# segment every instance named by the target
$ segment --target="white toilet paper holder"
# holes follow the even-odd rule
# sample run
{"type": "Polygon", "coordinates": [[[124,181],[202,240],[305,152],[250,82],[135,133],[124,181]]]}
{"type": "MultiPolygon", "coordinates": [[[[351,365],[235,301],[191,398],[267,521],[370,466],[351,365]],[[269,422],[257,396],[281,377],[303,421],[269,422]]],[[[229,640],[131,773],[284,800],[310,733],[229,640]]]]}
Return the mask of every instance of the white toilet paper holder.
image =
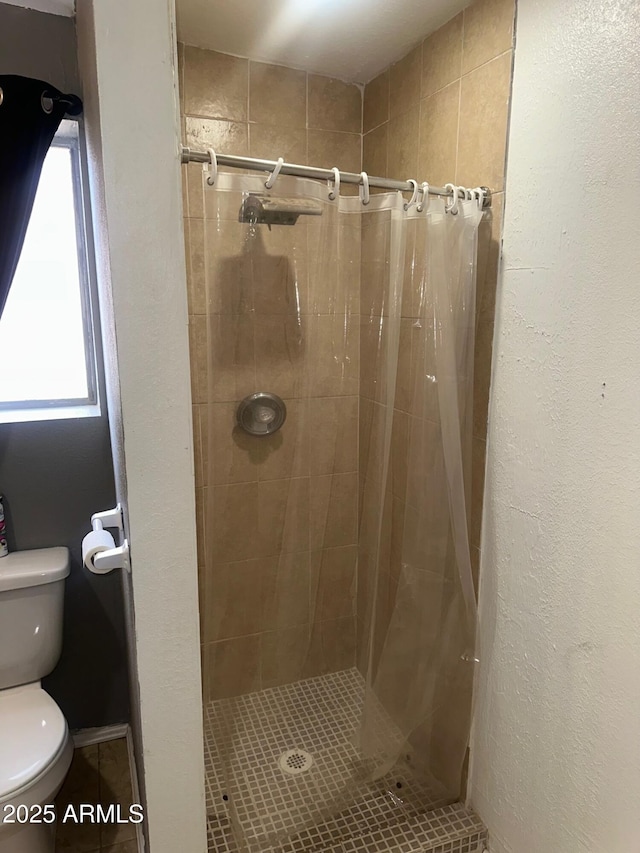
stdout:
{"type": "MultiPolygon", "coordinates": [[[[127,539],[124,539],[123,544],[96,554],[93,558],[93,564],[97,573],[103,573],[120,568],[130,572],[129,548],[127,539]]],[[[113,509],[95,513],[91,517],[92,530],[97,531],[106,528],[116,528],[120,531],[124,529],[122,507],[119,502],[113,509]]]]}
{"type": "Polygon", "coordinates": [[[122,545],[96,554],[93,559],[93,563],[96,569],[100,573],[105,573],[117,569],[123,569],[130,573],[129,548],[126,538],[122,545]]]}
{"type": "Polygon", "coordinates": [[[123,530],[123,520],[122,505],[119,503],[112,509],[96,513],[91,516],[92,526],[94,530],[106,527],[111,528],[116,528],[121,531],[123,530]]]}

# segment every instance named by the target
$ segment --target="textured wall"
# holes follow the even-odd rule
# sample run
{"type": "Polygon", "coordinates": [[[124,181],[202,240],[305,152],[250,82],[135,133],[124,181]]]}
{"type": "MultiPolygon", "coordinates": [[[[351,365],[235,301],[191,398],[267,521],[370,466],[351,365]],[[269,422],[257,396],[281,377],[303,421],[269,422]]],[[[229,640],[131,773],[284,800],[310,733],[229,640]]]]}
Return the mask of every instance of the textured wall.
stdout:
{"type": "MultiPolygon", "coordinates": [[[[6,495],[10,547],[20,550],[65,544],[72,552],[72,572],[66,584],[63,655],[53,674],[44,683],[59,704],[72,728],[84,728],[128,721],[129,706],[121,581],[119,576],[96,577],[82,567],[80,549],[82,538],[89,528],[91,513],[110,507],[115,499],[109,430],[106,414],[97,418],[0,425],[0,491],[6,495]]],[[[14,73],[42,78],[62,89],[80,93],[74,20],[0,4],[0,73],[14,73]]]]}
{"type": "Polygon", "coordinates": [[[491,832],[491,853],[596,853],[627,853],[640,849],[640,748],[637,737],[640,702],[640,486],[638,431],[640,420],[638,322],[640,315],[640,167],[639,66],[640,9],[634,0],[567,1],[520,0],[508,169],[503,272],[499,291],[491,403],[481,590],[481,655],[471,799],[491,832]]]}
{"type": "MultiPolygon", "coordinates": [[[[101,191],[95,198],[101,236],[101,285],[112,300],[121,409],[117,440],[119,487],[122,491],[122,469],[126,472],[126,498],[130,535],[140,716],[145,780],[147,849],[162,853],[182,849],[202,853],[206,848],[198,621],[195,516],[193,482],[185,262],[180,215],[179,125],[173,6],[149,0],[104,2],[84,0],[78,15],[79,53],[86,82],[85,100],[90,126],[93,179],[101,191]],[[133,80],[144,97],[132,97],[133,80]]],[[[117,405],[118,395],[111,387],[111,402],[117,405]]]]}
{"type": "MultiPolygon", "coordinates": [[[[246,243],[247,227],[237,223],[240,195],[213,212],[208,204],[208,239],[215,243],[208,261],[210,291],[205,290],[204,228],[200,165],[185,166],[185,234],[188,253],[194,435],[199,535],[200,597],[204,690],[208,698],[229,696],[353,666],[355,659],[355,589],[358,493],[357,479],[359,216],[340,231],[340,249],[352,271],[347,298],[334,304],[329,259],[323,259],[321,241],[327,218],[302,217],[293,228],[260,226],[255,241],[246,243]],[[249,437],[234,426],[237,402],[258,390],[274,392],[284,399],[289,413],[282,430],[270,437],[249,437]],[[342,374],[344,333],[348,367],[342,374]]],[[[359,87],[279,66],[266,65],[188,46],[180,46],[185,140],[193,148],[215,147],[216,151],[322,165],[360,171],[362,97],[359,87]]]]}

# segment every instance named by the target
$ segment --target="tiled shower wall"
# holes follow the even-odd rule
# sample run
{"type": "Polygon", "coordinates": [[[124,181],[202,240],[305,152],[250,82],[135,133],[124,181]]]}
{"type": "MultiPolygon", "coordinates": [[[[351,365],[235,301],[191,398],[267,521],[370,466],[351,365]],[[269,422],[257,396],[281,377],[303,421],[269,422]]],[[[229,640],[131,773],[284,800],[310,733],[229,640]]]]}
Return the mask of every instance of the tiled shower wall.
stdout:
{"type": "MultiPolygon", "coordinates": [[[[362,95],[360,87],[330,78],[280,66],[250,61],[221,53],[178,44],[178,53],[181,82],[180,89],[184,143],[194,148],[212,147],[218,152],[270,159],[282,157],[288,162],[313,164],[329,168],[337,164],[343,169],[357,172],[361,171],[362,125],[362,95]]],[[[199,190],[202,167],[192,164],[185,172],[187,188],[199,190]]],[[[198,193],[193,194],[189,204],[187,191],[185,217],[201,219],[202,211],[197,202],[198,193]]]]}
{"type": "MultiPolygon", "coordinates": [[[[494,312],[502,216],[507,132],[510,99],[515,0],[478,0],[365,86],[363,117],[363,169],[371,174],[427,180],[441,186],[449,182],[471,187],[486,185],[493,191],[492,208],[484,217],[479,229],[472,455],[472,483],[470,532],[472,565],[477,587],[479,559],[494,312]]],[[[375,667],[393,611],[400,574],[403,536],[415,521],[415,510],[407,505],[408,453],[411,433],[423,411],[414,396],[412,379],[422,359],[420,341],[424,333],[416,322],[416,300],[410,289],[411,275],[407,269],[402,303],[397,382],[390,453],[390,474],[384,514],[376,600],[373,657],[375,667]]],[[[382,371],[370,343],[381,323],[381,301],[375,288],[369,287],[365,265],[384,241],[381,225],[367,224],[364,216],[361,297],[360,478],[362,495],[357,596],[357,664],[364,674],[368,659],[373,581],[371,527],[367,522],[369,495],[377,493],[370,480],[377,467],[371,458],[383,413],[379,390],[382,371]]],[[[429,723],[413,732],[410,740],[418,754],[430,754],[430,770],[453,791],[459,783],[459,757],[464,751],[470,719],[471,683],[441,678],[437,690],[438,701],[429,723]]],[[[433,431],[434,441],[439,442],[438,427],[426,420],[417,429],[433,431]]],[[[436,604],[432,624],[441,616],[436,604]]],[[[446,637],[440,653],[447,649],[446,637]]]]}
{"type": "MultiPolygon", "coordinates": [[[[450,182],[472,187],[484,184],[493,190],[492,207],[480,226],[479,242],[475,371],[474,388],[473,465],[471,527],[472,562],[476,576],[479,565],[487,417],[500,236],[502,223],[505,165],[513,51],[515,0],[477,0],[365,86],[363,118],[363,169],[372,175],[424,179],[437,186],[450,182]]],[[[363,286],[361,311],[364,316],[370,311],[363,286]]],[[[410,364],[410,352],[401,353],[401,363],[410,364]]]]}
{"type": "MultiPolygon", "coordinates": [[[[208,227],[222,248],[209,261],[212,287],[220,288],[207,305],[204,275],[204,218],[200,166],[185,167],[185,231],[187,248],[196,465],[202,649],[205,698],[222,698],[351,667],[355,661],[355,582],[357,547],[358,280],[360,257],[359,217],[342,237],[352,248],[354,309],[341,316],[327,313],[331,301],[320,264],[309,296],[313,271],[306,244],[317,243],[319,226],[302,219],[292,228],[258,228],[260,278],[248,302],[237,297],[243,287],[251,289],[251,264],[242,264],[244,227],[237,224],[237,206],[208,227]],[[236,405],[244,396],[260,390],[273,392],[284,398],[289,413],[283,428],[274,436],[257,438],[240,434],[234,423],[236,405]],[[336,370],[332,342],[334,324],[347,331],[348,369],[336,370]],[[217,343],[207,354],[207,310],[217,343]],[[300,286],[300,307],[292,296],[294,287],[300,286]],[[213,381],[207,381],[207,357],[213,369],[213,381]],[[212,538],[205,561],[205,538],[212,538]],[[213,447],[214,459],[208,459],[207,446],[213,447]],[[205,506],[213,507],[205,521],[205,506]]],[[[337,80],[181,45],[179,49],[185,144],[196,148],[290,161],[361,171],[361,89],[337,80]]]]}
{"type": "MultiPolygon", "coordinates": [[[[514,0],[478,0],[365,87],[364,106],[359,87],[321,76],[179,45],[181,107],[184,143],[195,148],[214,147],[216,151],[304,163],[392,177],[427,179],[434,185],[452,181],[470,186],[485,184],[493,189],[493,207],[480,228],[473,452],[472,561],[478,572],[486,432],[499,235],[501,227],[506,137],[511,74],[514,0]]],[[[340,544],[294,562],[287,608],[269,606],[269,599],[277,596],[277,559],[261,546],[251,553],[256,508],[284,489],[314,487],[310,468],[303,477],[291,477],[291,446],[302,428],[316,437],[322,428],[315,421],[304,425],[295,415],[295,399],[284,389],[291,415],[283,430],[284,444],[268,461],[243,463],[242,450],[231,439],[234,404],[253,389],[279,391],[276,378],[265,380],[275,387],[238,389],[209,408],[206,383],[206,308],[204,296],[203,208],[200,165],[184,166],[185,236],[187,245],[196,464],[203,678],[206,699],[238,694],[353,665],[356,651],[354,643],[355,533],[352,525],[335,540],[340,544]],[[214,489],[226,511],[219,532],[244,545],[242,555],[218,552],[214,565],[205,566],[205,508],[208,489],[214,489]],[[319,647],[303,670],[299,650],[305,642],[305,624],[314,619],[309,604],[319,561],[324,568],[318,594],[321,601],[319,647]],[[211,421],[222,461],[214,482],[208,482],[210,467],[206,452],[211,421]],[[282,613],[305,613],[306,623],[290,625],[282,613]],[[216,602],[230,602],[224,620],[216,614],[216,602]]],[[[362,417],[370,403],[361,386],[322,400],[323,418],[331,408],[331,429],[343,437],[344,453],[334,471],[322,470],[338,489],[334,498],[348,519],[358,507],[357,411],[362,417]]],[[[365,584],[359,582],[358,624],[363,637],[365,584]]],[[[399,361],[410,371],[411,349],[404,334],[399,361]]],[[[364,287],[360,309],[364,318],[376,315],[364,287]]],[[[394,432],[394,441],[402,441],[402,430],[394,432]]],[[[275,515],[274,526],[285,523],[275,515]]]]}

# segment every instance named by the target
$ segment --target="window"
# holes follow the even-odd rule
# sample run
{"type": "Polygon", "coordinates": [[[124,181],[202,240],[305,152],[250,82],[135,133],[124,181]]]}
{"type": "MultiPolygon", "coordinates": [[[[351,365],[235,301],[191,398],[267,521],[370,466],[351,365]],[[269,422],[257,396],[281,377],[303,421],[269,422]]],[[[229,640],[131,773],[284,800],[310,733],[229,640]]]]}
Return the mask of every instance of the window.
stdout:
{"type": "Polygon", "coordinates": [[[63,121],[46,157],[20,259],[0,324],[0,422],[99,415],[88,259],[77,121],[63,121]]]}

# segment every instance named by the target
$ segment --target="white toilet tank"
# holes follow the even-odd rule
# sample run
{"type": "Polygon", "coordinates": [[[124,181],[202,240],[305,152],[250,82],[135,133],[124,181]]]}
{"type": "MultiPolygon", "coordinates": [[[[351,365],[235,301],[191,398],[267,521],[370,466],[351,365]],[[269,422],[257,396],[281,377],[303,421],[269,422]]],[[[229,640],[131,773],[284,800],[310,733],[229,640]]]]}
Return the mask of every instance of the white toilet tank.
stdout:
{"type": "Polygon", "coordinates": [[[52,671],[60,657],[62,641],[64,582],[69,573],[69,550],[63,546],[43,549],[13,552],[0,559],[0,690],[37,681],[52,671]]]}

